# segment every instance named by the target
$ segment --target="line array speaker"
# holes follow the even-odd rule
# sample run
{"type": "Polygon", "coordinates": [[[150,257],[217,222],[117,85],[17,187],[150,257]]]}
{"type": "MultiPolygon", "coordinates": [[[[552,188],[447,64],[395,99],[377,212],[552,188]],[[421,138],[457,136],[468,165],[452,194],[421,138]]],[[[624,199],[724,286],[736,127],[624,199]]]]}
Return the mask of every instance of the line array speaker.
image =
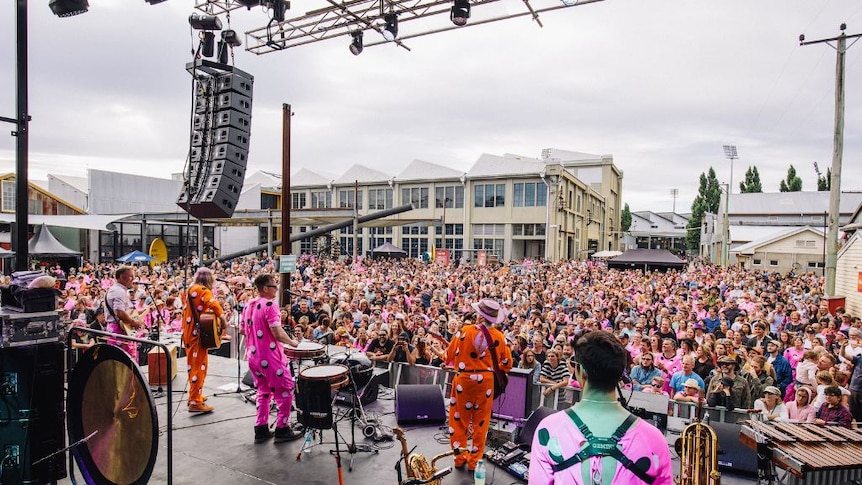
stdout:
{"type": "Polygon", "coordinates": [[[230,66],[205,60],[187,65],[187,69],[195,74],[195,102],[191,136],[190,159],[186,167],[184,187],[177,200],[177,204],[196,218],[230,218],[235,211],[243,186],[246,170],[250,138],[253,85],[253,76],[230,66]]]}

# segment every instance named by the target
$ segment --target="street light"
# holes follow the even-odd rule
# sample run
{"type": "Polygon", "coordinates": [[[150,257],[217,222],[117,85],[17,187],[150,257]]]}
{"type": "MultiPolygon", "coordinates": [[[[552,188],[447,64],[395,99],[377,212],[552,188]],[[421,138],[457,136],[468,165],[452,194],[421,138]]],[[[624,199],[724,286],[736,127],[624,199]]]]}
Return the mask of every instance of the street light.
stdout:
{"type": "Polygon", "coordinates": [[[730,184],[722,184],[725,188],[725,197],[726,199],[724,215],[723,219],[724,223],[723,233],[722,256],[723,263],[722,266],[729,266],[729,254],[730,234],[728,210],[729,204],[728,202],[730,193],[730,184]]]}
{"type": "Polygon", "coordinates": [[[723,145],[724,154],[726,158],[730,159],[731,163],[730,178],[729,183],[730,191],[732,191],[733,183],[733,165],[734,160],[738,158],[737,147],[734,145],[723,145]]]}

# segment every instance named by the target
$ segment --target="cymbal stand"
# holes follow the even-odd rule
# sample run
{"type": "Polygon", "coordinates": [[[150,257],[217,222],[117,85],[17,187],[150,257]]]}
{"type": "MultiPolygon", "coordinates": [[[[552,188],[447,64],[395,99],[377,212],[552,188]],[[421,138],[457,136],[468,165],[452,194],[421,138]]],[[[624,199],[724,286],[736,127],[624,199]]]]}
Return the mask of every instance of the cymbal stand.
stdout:
{"type": "MultiPolygon", "coordinates": [[[[237,388],[233,391],[227,391],[215,393],[212,395],[215,397],[230,395],[239,394],[242,399],[248,402],[248,396],[246,396],[246,391],[242,389],[241,384],[242,376],[240,354],[240,346],[243,336],[240,332],[239,329],[242,322],[238,321],[236,328],[236,337],[231,343],[234,347],[236,355],[237,371],[236,377],[237,381],[237,388]]],[[[236,319],[241,321],[241,318],[236,319]]]]}

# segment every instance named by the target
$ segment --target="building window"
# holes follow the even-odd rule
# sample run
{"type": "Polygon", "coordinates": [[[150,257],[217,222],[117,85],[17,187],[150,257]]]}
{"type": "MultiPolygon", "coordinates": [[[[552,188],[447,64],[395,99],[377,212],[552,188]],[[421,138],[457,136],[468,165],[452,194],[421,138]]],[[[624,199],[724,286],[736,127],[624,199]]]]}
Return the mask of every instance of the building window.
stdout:
{"type": "Polygon", "coordinates": [[[812,240],[796,240],[794,245],[798,248],[815,248],[816,246],[816,241],[812,240]]]}
{"type": "Polygon", "coordinates": [[[15,187],[15,180],[2,180],[2,212],[15,212],[15,196],[16,192],[15,187]]]}
{"type": "Polygon", "coordinates": [[[429,188],[402,188],[402,204],[411,203],[415,209],[429,208],[429,204],[428,200],[429,196],[429,188]]]}
{"type": "Polygon", "coordinates": [[[512,236],[545,236],[546,234],[545,224],[512,224],[512,236]]]}
{"type": "MultiPolygon", "coordinates": [[[[310,237],[300,240],[300,254],[314,254],[314,248],[315,238],[310,237]]],[[[299,229],[299,233],[304,233],[318,228],[318,226],[300,226],[299,229]]]]}
{"type": "Polygon", "coordinates": [[[435,245],[437,249],[446,249],[450,251],[450,261],[459,260],[462,256],[463,245],[464,241],[463,238],[438,238],[435,241],[435,245]]]}
{"type": "Polygon", "coordinates": [[[385,243],[393,243],[393,227],[373,227],[369,228],[370,236],[370,249],[372,250],[377,247],[385,243]]]}
{"type": "Polygon", "coordinates": [[[501,260],[503,256],[504,244],[504,239],[480,238],[474,238],[473,243],[473,249],[478,250],[484,250],[497,255],[501,260]]]}
{"type": "Polygon", "coordinates": [[[779,261],[777,260],[769,260],[769,266],[775,267],[779,265],[779,261]]]}
{"type": "Polygon", "coordinates": [[[332,208],[332,193],[328,191],[318,191],[311,193],[311,207],[316,209],[323,208],[332,208]]]}
{"type": "Polygon", "coordinates": [[[825,268],[825,263],[821,261],[810,261],[807,263],[807,267],[811,269],[820,268],[825,268]]]}
{"type": "MultiPolygon", "coordinates": [[[[341,254],[350,257],[354,256],[354,243],[353,228],[351,225],[340,230],[341,237],[339,239],[341,254]]],[[[363,249],[363,228],[358,228],[357,247],[356,255],[362,255],[363,249]]]]}
{"type": "Polygon", "coordinates": [[[514,183],[513,204],[516,207],[526,207],[547,206],[547,188],[543,182],[536,183],[514,183]]]}
{"type": "Polygon", "coordinates": [[[753,259],[753,265],[756,266],[760,266],[762,264],[762,260],[760,259],[753,259]]]}
{"type": "Polygon", "coordinates": [[[487,236],[505,236],[505,225],[501,224],[473,224],[473,235],[478,237],[487,236]]]}
{"type": "MultiPolygon", "coordinates": [[[[354,209],[354,203],[358,203],[358,208],[361,209],[363,208],[363,192],[360,190],[358,193],[358,197],[359,198],[355,197],[356,191],[353,189],[344,189],[338,191],[339,201],[339,208],[347,208],[354,209]]],[[[344,246],[341,247],[344,249],[344,246]]]]}
{"type": "Polygon", "coordinates": [[[435,226],[435,235],[439,236],[445,233],[446,236],[450,236],[454,235],[463,236],[464,232],[463,228],[463,224],[445,224],[445,232],[444,227],[440,226],[435,226]]]}
{"type": "Polygon", "coordinates": [[[392,208],[393,204],[393,189],[388,188],[386,189],[369,189],[369,210],[384,210],[392,208]]]}
{"type": "Polygon", "coordinates": [[[477,184],[474,188],[474,207],[501,207],[505,205],[505,184],[477,184]]]}
{"type": "Polygon", "coordinates": [[[301,209],[305,208],[306,204],[306,194],[303,192],[299,193],[291,193],[291,209],[301,209]]]}
{"type": "Polygon", "coordinates": [[[410,257],[417,258],[421,257],[426,252],[428,252],[428,226],[417,226],[402,226],[402,249],[404,249],[410,257]]]}
{"type": "Polygon", "coordinates": [[[440,208],[464,208],[464,187],[459,185],[453,186],[436,187],[435,192],[435,207],[440,208]]]}

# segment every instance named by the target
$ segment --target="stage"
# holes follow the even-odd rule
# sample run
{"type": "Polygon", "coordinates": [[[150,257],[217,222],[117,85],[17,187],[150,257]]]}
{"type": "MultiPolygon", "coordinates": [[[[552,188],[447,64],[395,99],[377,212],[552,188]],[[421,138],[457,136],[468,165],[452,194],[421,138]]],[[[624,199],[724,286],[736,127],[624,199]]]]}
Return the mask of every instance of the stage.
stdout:
{"type": "MultiPolygon", "coordinates": [[[[277,444],[270,441],[257,445],[253,443],[255,414],[255,405],[246,401],[241,394],[215,395],[222,392],[236,391],[237,385],[237,360],[210,355],[210,368],[205,387],[205,395],[210,396],[207,402],[216,409],[213,413],[200,415],[188,413],[186,405],[186,363],[184,357],[179,359],[177,376],[173,382],[174,394],[172,410],[167,410],[165,397],[154,397],[159,416],[159,452],[149,484],[167,484],[166,415],[173,412],[173,483],[179,484],[236,485],[280,484],[295,483],[330,485],[338,483],[336,461],[329,451],[334,448],[334,434],[332,430],[323,431],[324,444],[315,446],[297,462],[297,455],[303,445],[303,439],[277,444]]],[[[397,440],[376,442],[363,437],[361,427],[356,427],[356,443],[373,445],[379,453],[358,453],[353,456],[353,471],[348,471],[350,456],[341,444],[344,484],[398,484],[394,465],[401,452],[401,445],[397,440]]],[[[441,425],[404,426],[409,446],[429,459],[449,449],[446,443],[446,429],[441,425]]],[[[379,416],[384,426],[396,426],[394,410],[394,391],[382,387],[378,399],[366,407],[366,412],[379,416]]],[[[487,484],[502,484],[523,483],[507,472],[489,464],[487,484]]],[[[472,484],[472,474],[465,469],[453,471],[442,483],[464,485],[472,484]]],[[[733,476],[722,472],[722,482],[729,485],[755,483],[755,478],[733,476]]],[[[337,423],[340,434],[350,443],[350,420],[337,423]]],[[[452,457],[446,457],[437,463],[440,468],[451,465],[452,457]]],[[[79,484],[84,482],[76,466],[73,472],[79,484]]],[[[241,361],[240,373],[245,374],[245,362],[241,361]]],[[[675,471],[680,467],[673,451],[675,471]]],[[[65,484],[73,483],[68,477],[58,482],[65,484]]],[[[677,436],[670,435],[667,441],[672,442],[677,436]]],[[[148,367],[142,367],[145,376],[148,367]]],[[[336,409],[349,409],[339,405],[336,409]]]]}

